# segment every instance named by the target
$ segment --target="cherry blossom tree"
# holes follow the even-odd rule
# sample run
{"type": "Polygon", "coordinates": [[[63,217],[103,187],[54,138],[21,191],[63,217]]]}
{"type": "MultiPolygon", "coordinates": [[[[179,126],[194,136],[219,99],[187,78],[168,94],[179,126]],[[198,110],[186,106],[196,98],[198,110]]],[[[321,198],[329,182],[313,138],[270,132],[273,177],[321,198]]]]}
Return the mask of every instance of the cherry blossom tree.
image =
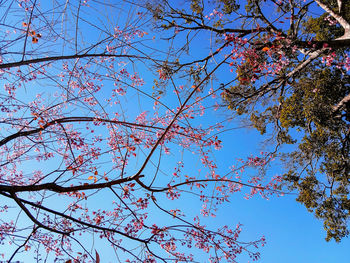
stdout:
{"type": "Polygon", "coordinates": [[[209,117],[218,109],[222,88],[214,89],[212,84],[218,71],[227,66],[235,55],[244,56],[253,50],[245,49],[247,40],[227,34],[222,46],[237,46],[237,52],[229,55],[219,48],[202,60],[193,60],[178,43],[173,43],[157,30],[153,13],[144,8],[125,2],[116,3],[93,1],[60,1],[19,0],[15,1],[1,1],[0,66],[1,90],[0,107],[1,113],[0,166],[1,221],[0,226],[1,245],[8,249],[0,251],[0,257],[9,262],[31,257],[38,261],[99,262],[104,255],[114,251],[115,261],[130,262],[198,262],[201,257],[212,262],[235,262],[239,254],[246,254],[255,260],[260,257],[257,248],[265,244],[264,236],[252,241],[240,240],[241,225],[212,228],[205,223],[232,194],[240,192],[248,198],[256,194],[266,198],[273,193],[279,195],[280,177],[265,178],[262,173],[272,157],[268,154],[239,159],[229,167],[219,168],[215,160],[215,153],[223,146],[220,138],[226,119],[218,122],[218,117],[209,117]],[[245,169],[254,170],[253,176],[244,176],[245,169]],[[101,251],[96,248],[101,244],[106,248],[101,251]],[[193,163],[198,164],[195,172],[193,163]]]}

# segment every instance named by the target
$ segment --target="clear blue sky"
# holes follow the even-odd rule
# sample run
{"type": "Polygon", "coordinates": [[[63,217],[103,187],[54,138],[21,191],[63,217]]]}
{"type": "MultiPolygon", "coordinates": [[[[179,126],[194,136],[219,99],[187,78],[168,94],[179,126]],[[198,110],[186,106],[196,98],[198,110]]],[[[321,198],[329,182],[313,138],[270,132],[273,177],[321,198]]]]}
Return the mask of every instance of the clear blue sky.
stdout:
{"type": "MultiPolygon", "coordinates": [[[[322,223],[311,214],[301,205],[295,201],[295,195],[286,195],[282,197],[272,196],[269,201],[256,196],[248,200],[244,199],[244,187],[242,193],[236,193],[229,198],[230,202],[220,206],[216,218],[203,219],[209,227],[220,227],[227,224],[234,227],[237,223],[243,224],[241,237],[242,241],[252,241],[264,235],[267,242],[266,246],[259,249],[261,256],[260,262],[267,263],[296,263],[318,263],[347,262],[350,245],[350,239],[344,238],[341,243],[329,242],[324,241],[325,234],[322,223]]],[[[218,172],[222,174],[226,173],[231,165],[236,163],[237,159],[259,154],[260,151],[270,149],[262,147],[263,138],[256,131],[243,128],[237,129],[242,124],[234,121],[226,124],[228,128],[234,129],[219,135],[224,147],[219,151],[214,151],[214,155],[218,165],[218,172]]],[[[142,97],[138,92],[131,91],[125,101],[122,97],[120,105],[108,108],[108,112],[124,110],[125,119],[133,120],[142,111],[148,110],[152,113],[153,103],[151,99],[142,97]]],[[[161,168],[168,171],[173,169],[177,161],[183,159],[185,165],[184,174],[196,174],[201,167],[200,163],[188,153],[182,154],[176,147],[169,157],[164,157],[165,161],[161,163],[161,168]]],[[[148,46],[143,52],[152,52],[152,48],[166,52],[171,44],[177,47],[184,44],[185,38],[176,38],[175,42],[160,41],[158,33],[151,32],[149,28],[144,29],[150,33],[145,37],[149,40],[145,42],[148,46]],[[151,39],[155,35],[155,40],[151,39]]],[[[191,43],[189,55],[183,54],[184,61],[209,55],[209,35],[198,35],[195,41],[191,43]]],[[[136,63],[125,66],[130,70],[135,69],[146,82],[144,88],[147,93],[152,93],[153,79],[157,78],[145,65],[136,63]]],[[[195,121],[196,124],[202,124],[205,128],[218,121],[226,119],[230,115],[229,111],[217,111],[209,113],[195,121]]],[[[179,208],[194,214],[199,213],[200,209],[199,204],[194,197],[187,197],[178,202],[179,208]]],[[[115,262],[112,252],[105,247],[96,242],[96,247],[101,257],[101,262],[115,262]]],[[[126,12],[125,14],[118,13],[118,19],[111,14],[104,14],[112,20],[103,23],[112,26],[116,22],[121,25],[129,23],[126,12]]],[[[27,99],[34,94],[35,88],[39,92],[46,92],[45,87],[29,86],[26,91],[18,92],[22,99],[27,99]]],[[[177,107],[177,101],[169,85],[169,89],[161,101],[172,107],[177,107]]],[[[89,32],[90,40],[99,38],[98,31],[94,30],[92,26],[82,22],[80,26],[83,33],[89,32]]],[[[270,167],[267,172],[266,179],[282,173],[282,169],[277,161],[271,163],[270,167]]],[[[216,74],[218,80],[214,85],[218,85],[221,79],[233,78],[234,74],[225,67],[216,74]]],[[[104,203],[110,196],[97,195],[95,200],[91,201],[90,206],[98,207],[104,203]]],[[[96,10],[96,16],[89,16],[90,21],[96,24],[102,23],[98,15],[107,10],[96,10]]],[[[140,166],[142,159],[130,162],[128,173],[131,173],[140,166]]],[[[176,85],[192,85],[183,79],[175,78],[176,85]]],[[[24,262],[32,262],[22,252],[17,259],[24,262]]],[[[145,175],[154,174],[155,167],[148,166],[145,171],[145,175]]],[[[238,262],[246,262],[250,260],[244,255],[238,258],[238,262]]],[[[243,173],[247,177],[253,175],[256,171],[250,170],[243,173]]],[[[103,91],[99,97],[102,101],[104,96],[110,96],[108,92],[103,91]]],[[[209,98],[203,104],[210,105],[216,102],[209,98]]],[[[159,214],[151,214],[149,221],[153,218],[159,219],[159,214]]],[[[207,262],[204,254],[201,262],[207,262]]],[[[160,112],[166,112],[164,108],[160,107],[160,112]]],[[[4,250],[11,249],[7,246],[3,246],[4,250]]],[[[220,104],[220,96],[216,101],[220,104]]],[[[104,131],[97,129],[96,133],[104,131]]],[[[105,83],[107,87],[111,83],[105,83]]],[[[204,92],[208,92],[208,86],[204,92]]]]}

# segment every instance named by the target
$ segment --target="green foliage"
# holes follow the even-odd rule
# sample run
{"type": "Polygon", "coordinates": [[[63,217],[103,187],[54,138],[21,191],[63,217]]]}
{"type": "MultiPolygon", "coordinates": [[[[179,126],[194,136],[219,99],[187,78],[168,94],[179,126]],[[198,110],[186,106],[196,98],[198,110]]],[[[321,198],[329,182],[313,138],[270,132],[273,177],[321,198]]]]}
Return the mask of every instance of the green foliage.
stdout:
{"type": "Polygon", "coordinates": [[[265,116],[263,116],[256,111],[252,113],[251,112],[250,118],[251,122],[252,122],[254,127],[262,134],[265,134],[266,132],[266,121],[267,117],[265,116]]]}
{"type": "Polygon", "coordinates": [[[201,4],[201,1],[199,0],[192,0],[191,3],[191,5],[190,6],[192,11],[196,14],[201,14],[203,12],[203,8],[201,4]]]}
{"type": "Polygon", "coordinates": [[[237,4],[236,0],[220,0],[218,1],[219,5],[222,4],[221,10],[222,8],[223,13],[228,14],[230,14],[238,9],[240,6],[241,5],[237,4]]]}
{"type": "Polygon", "coordinates": [[[338,24],[336,25],[330,25],[330,23],[325,19],[329,16],[326,13],[316,18],[310,17],[306,22],[305,20],[303,31],[304,29],[304,33],[310,34],[310,33],[315,35],[315,39],[320,41],[332,39],[342,36],[344,32],[343,28],[341,28],[338,24]]]}

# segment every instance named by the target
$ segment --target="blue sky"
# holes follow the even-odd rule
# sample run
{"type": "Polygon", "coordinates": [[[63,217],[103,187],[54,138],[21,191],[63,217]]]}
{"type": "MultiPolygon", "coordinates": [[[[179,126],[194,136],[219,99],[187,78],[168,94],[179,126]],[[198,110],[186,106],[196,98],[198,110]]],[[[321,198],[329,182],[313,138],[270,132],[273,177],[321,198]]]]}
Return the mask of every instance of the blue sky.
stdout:
{"type": "MultiPolygon", "coordinates": [[[[265,236],[268,244],[258,250],[262,253],[260,262],[268,263],[291,262],[346,262],[350,242],[348,238],[338,244],[333,241],[326,242],[322,224],[300,204],[295,201],[295,195],[289,194],[282,197],[272,196],[269,201],[257,196],[248,200],[244,199],[244,192],[249,189],[243,188],[242,193],[238,192],[231,196],[228,203],[219,206],[216,218],[202,218],[210,228],[220,227],[226,224],[233,226],[239,223],[243,224],[241,237],[242,241],[250,241],[265,236]]],[[[231,165],[236,163],[237,159],[259,154],[261,150],[269,150],[269,146],[265,149],[262,144],[265,138],[253,129],[238,128],[243,125],[237,121],[232,121],[225,124],[227,129],[233,129],[219,134],[223,147],[220,151],[214,151],[212,156],[218,164],[218,173],[225,174],[231,165]]],[[[80,22],[82,35],[79,39],[81,45],[87,45],[95,40],[103,39],[94,26],[103,24],[112,28],[116,25],[127,28],[133,22],[128,19],[128,14],[135,14],[137,10],[130,9],[125,6],[120,7],[128,11],[115,16],[106,9],[98,9],[91,12],[97,16],[88,15],[82,18],[91,19],[88,23],[80,22]]],[[[119,103],[106,109],[107,113],[119,112],[123,111],[123,119],[132,120],[143,111],[148,111],[152,117],[154,99],[145,97],[138,91],[130,90],[125,97],[120,97],[119,103]]],[[[192,156],[191,152],[187,150],[183,152],[176,146],[171,149],[171,154],[162,156],[165,161],[161,161],[161,169],[168,172],[173,170],[179,160],[183,160],[185,165],[183,174],[197,175],[199,169],[203,169],[198,158],[192,156]]],[[[147,27],[143,30],[150,32],[144,37],[145,41],[138,48],[144,47],[143,52],[152,55],[152,48],[165,53],[157,52],[157,58],[164,58],[168,51],[169,45],[180,46],[184,44],[184,37],[178,37],[174,42],[160,41],[160,33],[152,32],[147,27]]],[[[189,53],[184,52],[182,57],[185,61],[196,58],[206,56],[210,50],[210,35],[198,35],[191,44],[189,53]]],[[[148,94],[152,94],[153,80],[158,78],[155,68],[150,69],[144,64],[136,62],[123,65],[117,69],[126,68],[131,71],[136,70],[145,81],[144,89],[148,94]]],[[[196,197],[185,195],[170,208],[177,207],[191,214],[199,214],[201,206],[196,197]]],[[[230,111],[220,111],[210,112],[192,123],[206,128],[213,123],[224,120],[231,115],[230,111]]],[[[36,85],[42,83],[38,81],[35,85],[28,84],[25,90],[19,91],[20,99],[29,100],[35,92],[42,92],[50,100],[54,89],[47,91],[52,86],[36,85]]],[[[113,252],[97,241],[95,246],[101,257],[101,262],[115,262],[113,252]]],[[[161,98],[162,102],[172,108],[178,107],[178,102],[171,89],[172,85],[169,82],[165,94],[161,98]]],[[[231,73],[228,67],[223,67],[214,75],[219,81],[213,81],[214,88],[224,79],[229,79],[235,77],[235,73],[231,73]]],[[[273,176],[281,174],[283,170],[277,160],[271,163],[266,175],[265,182],[273,176]]],[[[89,205],[98,208],[107,204],[106,202],[112,195],[97,194],[95,199],[89,200],[89,205]]],[[[145,158],[140,150],[140,158],[131,161],[126,172],[131,174],[138,169],[145,158]]],[[[105,88],[97,97],[103,104],[105,98],[109,98],[112,82],[105,81],[105,88]]],[[[174,78],[176,86],[183,85],[190,91],[191,83],[184,78],[174,78]]],[[[143,173],[147,176],[152,177],[155,173],[156,167],[149,164],[143,173]]],[[[148,220],[172,220],[164,216],[156,213],[150,215],[148,220]]],[[[70,46],[50,50],[59,53],[67,52],[75,46],[73,41],[70,46]]],[[[215,99],[208,98],[204,101],[204,105],[208,106],[220,101],[219,97],[215,99]]],[[[82,107],[74,109],[73,114],[87,114],[88,110],[82,107]]],[[[18,255],[17,260],[28,262],[33,262],[23,253],[18,255]]],[[[255,174],[256,170],[246,170],[241,177],[247,178],[255,174]]],[[[67,21],[66,26],[67,36],[74,33],[74,29],[67,21]]],[[[238,262],[246,262],[251,260],[244,255],[238,258],[238,262]]],[[[112,169],[109,164],[101,164],[99,169],[106,170],[112,169]]],[[[31,162],[25,169],[36,169],[38,164],[31,162]]],[[[96,132],[104,135],[106,131],[102,128],[96,128],[96,132]]],[[[150,159],[156,163],[158,159],[159,151],[150,159]]],[[[207,262],[206,255],[201,253],[201,262],[207,262]]],[[[167,109],[159,105],[159,112],[164,113],[167,109]]],[[[171,202],[159,197],[160,202],[171,202]]],[[[169,178],[157,180],[157,184],[169,178]]],[[[52,72],[59,71],[61,64],[52,72]]],[[[5,251],[12,246],[3,246],[5,251]]],[[[203,92],[208,93],[209,86],[203,92]]],[[[97,50],[103,50],[105,45],[97,50]]],[[[143,20],[137,23],[142,25],[143,20]]]]}

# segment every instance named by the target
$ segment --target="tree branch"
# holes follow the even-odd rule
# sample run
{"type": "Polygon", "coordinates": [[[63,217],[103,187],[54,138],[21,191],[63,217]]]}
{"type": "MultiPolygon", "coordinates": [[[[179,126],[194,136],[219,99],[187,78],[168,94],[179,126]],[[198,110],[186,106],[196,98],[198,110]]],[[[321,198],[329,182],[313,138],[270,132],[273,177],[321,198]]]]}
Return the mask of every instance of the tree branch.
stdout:
{"type": "Polygon", "coordinates": [[[71,55],[55,56],[39,58],[26,60],[23,60],[15,62],[9,63],[0,64],[0,69],[5,69],[26,65],[47,62],[65,60],[76,59],[81,58],[102,57],[120,58],[141,59],[151,60],[153,61],[162,62],[164,61],[148,58],[150,57],[145,56],[129,55],[122,54],[116,55],[118,54],[95,53],[97,54],[79,54],[71,55]]]}
{"type": "Polygon", "coordinates": [[[350,94],[349,94],[345,96],[338,104],[334,106],[332,110],[333,110],[333,114],[334,113],[338,111],[346,104],[350,102],[350,94]]]}
{"type": "MultiPolygon", "coordinates": [[[[324,10],[335,19],[338,21],[338,22],[344,29],[345,30],[344,35],[336,39],[349,39],[350,37],[350,25],[348,21],[342,16],[337,14],[331,9],[326,5],[324,4],[319,0],[315,0],[316,3],[324,10]]],[[[338,0],[339,11],[340,11],[341,5],[339,6],[339,2],[341,4],[342,0],[338,0]]]]}
{"type": "Polygon", "coordinates": [[[324,48],[317,50],[311,53],[309,57],[303,62],[297,66],[290,72],[286,75],[287,80],[288,79],[300,71],[308,65],[314,60],[320,56],[326,49],[324,48]]]}
{"type": "Polygon", "coordinates": [[[36,191],[49,190],[58,193],[64,193],[80,191],[85,190],[90,190],[108,188],[112,186],[116,185],[135,180],[139,178],[143,177],[143,175],[135,175],[108,182],[102,183],[87,184],[67,187],[61,186],[55,183],[48,183],[37,185],[0,185],[0,191],[12,193],[21,192],[32,192],[36,191]]]}
{"type": "Polygon", "coordinates": [[[65,235],[69,235],[69,233],[57,230],[53,228],[48,227],[37,220],[24,205],[22,202],[24,200],[21,200],[17,197],[15,193],[11,192],[10,195],[12,198],[20,207],[26,214],[31,220],[32,221],[38,226],[47,230],[50,231],[60,234],[65,235]]]}

